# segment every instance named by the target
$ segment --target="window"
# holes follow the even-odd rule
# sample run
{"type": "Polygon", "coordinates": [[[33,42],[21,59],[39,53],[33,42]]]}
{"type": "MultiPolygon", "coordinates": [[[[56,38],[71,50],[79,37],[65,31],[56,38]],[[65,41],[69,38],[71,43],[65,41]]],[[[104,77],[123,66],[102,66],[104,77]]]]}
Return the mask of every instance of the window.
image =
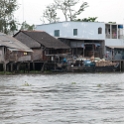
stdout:
{"type": "Polygon", "coordinates": [[[98,29],[98,34],[102,34],[102,28],[100,26],[98,29]]]}
{"type": "Polygon", "coordinates": [[[60,31],[58,30],[54,30],[54,35],[55,37],[59,37],[60,35],[60,31]]]}
{"type": "Polygon", "coordinates": [[[25,57],[27,54],[27,52],[24,52],[25,57]]]}
{"type": "Polygon", "coordinates": [[[78,30],[77,29],[73,29],[73,34],[74,36],[78,35],[78,30]]]}

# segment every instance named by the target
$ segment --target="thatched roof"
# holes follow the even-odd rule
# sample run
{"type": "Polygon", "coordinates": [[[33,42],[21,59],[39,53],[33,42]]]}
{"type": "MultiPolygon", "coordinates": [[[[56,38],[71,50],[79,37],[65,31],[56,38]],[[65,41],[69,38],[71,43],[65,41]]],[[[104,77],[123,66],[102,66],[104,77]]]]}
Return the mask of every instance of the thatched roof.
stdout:
{"type": "Polygon", "coordinates": [[[19,31],[18,33],[13,36],[18,39],[18,36],[21,32],[22,33],[28,36],[28,38],[22,36],[22,40],[20,41],[24,40],[22,41],[26,43],[24,44],[28,44],[26,45],[31,48],[32,44],[33,45],[32,43],[33,41],[35,45],[36,41],[38,43],[46,47],[46,48],[61,49],[69,49],[69,46],[68,46],[59,40],[53,37],[47,33],[46,32],[38,31],[19,31]],[[33,39],[31,40],[29,40],[29,39],[30,36],[30,39],[33,39]]]}
{"type": "Polygon", "coordinates": [[[19,41],[16,39],[8,35],[1,33],[0,34],[0,46],[4,46],[8,48],[10,48],[15,50],[16,48],[16,51],[20,51],[33,52],[33,51],[24,44],[19,41]]]}

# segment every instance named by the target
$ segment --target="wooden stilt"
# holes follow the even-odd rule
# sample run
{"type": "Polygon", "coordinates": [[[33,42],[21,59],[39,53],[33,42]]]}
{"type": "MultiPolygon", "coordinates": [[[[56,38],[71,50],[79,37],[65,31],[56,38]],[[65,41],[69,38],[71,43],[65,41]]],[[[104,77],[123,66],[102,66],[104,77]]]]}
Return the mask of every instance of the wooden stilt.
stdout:
{"type": "Polygon", "coordinates": [[[120,73],[121,71],[121,60],[120,62],[120,73]]]}
{"type": "Polygon", "coordinates": [[[85,45],[83,40],[83,58],[85,55],[85,45]]]}
{"type": "Polygon", "coordinates": [[[20,67],[20,63],[17,63],[17,73],[19,71],[20,67]]]}
{"type": "Polygon", "coordinates": [[[124,61],[122,61],[122,73],[124,70],[124,61]]]}
{"type": "Polygon", "coordinates": [[[33,61],[32,65],[33,63],[33,70],[35,70],[35,63],[33,61]]]}
{"type": "Polygon", "coordinates": [[[13,70],[13,63],[11,63],[11,73],[13,70]]]}
{"type": "Polygon", "coordinates": [[[44,61],[43,66],[41,68],[41,72],[43,72],[46,64],[47,62],[48,61],[44,61]]]}
{"type": "Polygon", "coordinates": [[[3,69],[5,73],[6,71],[6,63],[3,63],[3,69]]]}
{"type": "Polygon", "coordinates": [[[30,62],[28,62],[28,73],[30,70],[30,62]]]}
{"type": "Polygon", "coordinates": [[[6,65],[6,70],[9,71],[9,65],[6,65]]]}

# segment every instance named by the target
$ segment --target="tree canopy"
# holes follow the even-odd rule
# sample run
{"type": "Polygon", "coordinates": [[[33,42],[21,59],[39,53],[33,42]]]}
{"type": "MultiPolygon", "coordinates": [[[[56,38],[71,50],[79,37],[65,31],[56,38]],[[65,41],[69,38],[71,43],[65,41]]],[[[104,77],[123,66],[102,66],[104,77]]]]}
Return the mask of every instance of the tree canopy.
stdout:
{"type": "MultiPolygon", "coordinates": [[[[57,7],[57,6],[53,4],[49,5],[48,5],[44,11],[43,14],[43,18],[44,18],[50,22],[50,23],[55,22],[56,22],[60,19],[57,17],[57,11],[56,13],[57,7]]],[[[44,21],[43,19],[42,21],[44,21]]]]}
{"type": "Polygon", "coordinates": [[[17,24],[15,23],[17,23],[14,18],[14,11],[18,8],[17,1],[15,0],[0,0],[0,32],[2,32],[8,34],[10,32],[12,32],[16,30],[17,28],[17,24]]]}
{"type": "Polygon", "coordinates": [[[96,19],[99,17],[89,17],[87,18],[81,19],[77,19],[74,21],[78,21],[87,22],[96,22],[96,19]]]}
{"type": "Polygon", "coordinates": [[[29,25],[25,20],[21,25],[21,29],[19,30],[34,30],[35,26],[36,25],[29,25]]]}
{"type": "Polygon", "coordinates": [[[57,10],[61,11],[64,16],[66,22],[67,21],[72,21],[78,18],[76,17],[81,14],[85,9],[86,8],[88,7],[88,3],[86,2],[81,2],[78,0],[54,0],[53,4],[50,5],[45,8],[47,9],[45,9],[43,14],[42,17],[46,19],[49,23],[53,22],[57,22],[59,19],[57,16],[58,12],[57,14],[57,10]],[[75,6],[78,5],[80,5],[77,10],[75,10],[75,6]]]}

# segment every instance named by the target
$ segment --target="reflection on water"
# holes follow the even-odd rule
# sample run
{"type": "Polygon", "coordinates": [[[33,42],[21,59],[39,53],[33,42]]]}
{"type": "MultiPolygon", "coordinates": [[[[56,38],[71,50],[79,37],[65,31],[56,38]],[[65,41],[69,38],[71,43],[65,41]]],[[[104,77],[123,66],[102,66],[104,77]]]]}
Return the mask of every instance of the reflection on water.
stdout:
{"type": "Polygon", "coordinates": [[[0,120],[1,124],[120,124],[124,123],[124,74],[60,74],[55,75],[28,75],[0,76],[0,120]],[[28,85],[25,85],[25,81],[28,85]]]}

